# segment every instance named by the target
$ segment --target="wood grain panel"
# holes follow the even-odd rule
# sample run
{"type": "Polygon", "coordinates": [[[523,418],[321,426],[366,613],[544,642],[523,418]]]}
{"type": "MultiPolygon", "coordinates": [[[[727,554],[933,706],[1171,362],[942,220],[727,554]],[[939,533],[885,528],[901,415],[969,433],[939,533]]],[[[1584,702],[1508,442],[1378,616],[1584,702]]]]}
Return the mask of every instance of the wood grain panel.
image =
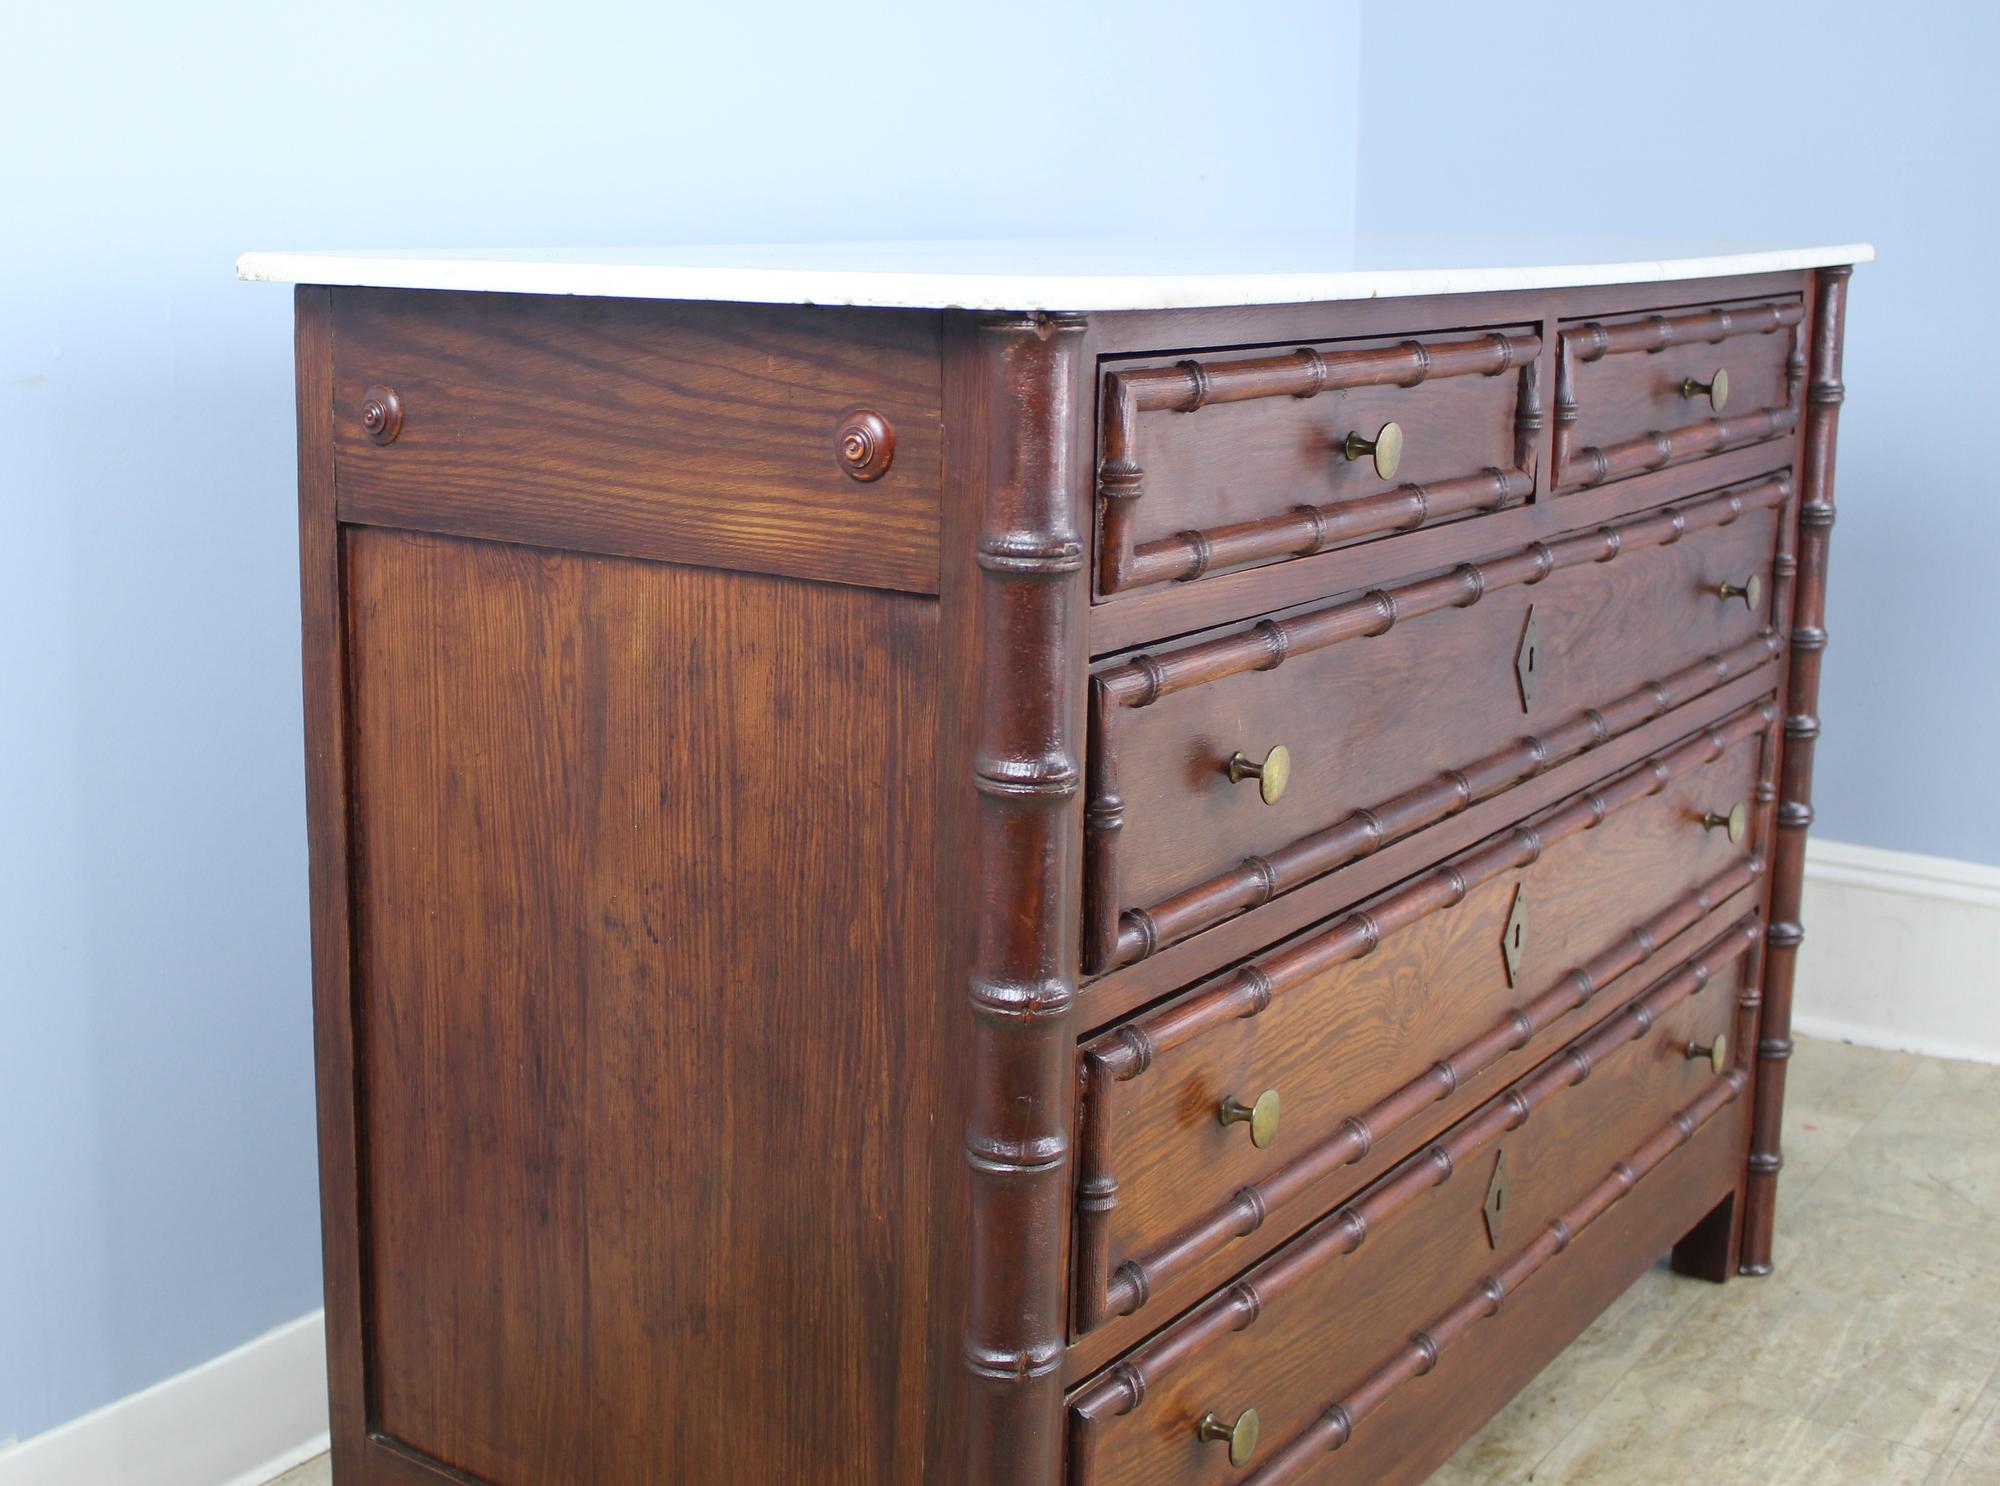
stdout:
{"type": "MultiPolygon", "coordinates": [[[[1742,961],[1760,928],[1755,916],[1710,927],[1714,938],[1687,964],[1660,978],[1617,1013],[1374,1185],[1072,1396],[1072,1480],[1075,1486],[1184,1486],[1244,1478],[1276,1482],[1308,1479],[1285,1458],[1324,1424],[1330,1405],[1343,1404],[1358,1418],[1370,1411],[1356,1392],[1379,1387],[1378,1370],[1452,1302],[1546,1238],[1546,1227],[1698,1101],[1730,1103],[1740,1139],[1742,1104],[1730,1102],[1748,1081],[1739,1067],[1718,1078],[1706,1063],[1683,1056],[1688,1042],[1704,1043],[1733,1026],[1742,961]],[[1254,1406],[1266,1445],[1248,1472],[1231,1471],[1222,1447],[1197,1440],[1195,1425],[1210,1410],[1229,1419],[1254,1406]],[[1497,1244],[1484,1214],[1490,1177],[1502,1157],[1509,1173],[1497,1244]],[[1327,1329],[1329,1317],[1339,1317],[1337,1345],[1327,1329]]],[[[1735,1162],[1711,1171],[1684,1218],[1691,1227],[1736,1178],[1735,1162]]]]}
{"type": "Polygon", "coordinates": [[[935,605],[918,597],[361,528],[347,537],[366,1235],[375,1429],[453,1470],[502,1485],[669,1480],[901,1482],[922,1479],[927,1401],[957,1367],[935,1347],[933,1250],[956,1235],[931,1196],[958,1155],[923,1075],[943,1054],[928,958],[908,951],[930,940],[935,605]]]}
{"type": "Polygon", "coordinates": [[[1485,1096],[1485,1075],[1512,1052],[1541,1057],[1554,1043],[1617,1005],[1616,987],[1658,973],[1655,951],[1763,876],[1752,846],[1702,826],[1703,813],[1751,802],[1763,737],[1763,713],[1749,713],[1723,755],[1658,784],[1646,769],[1625,789],[1601,786],[1592,793],[1612,807],[1595,825],[1561,836],[1564,820],[1589,822],[1590,812],[1560,809],[1526,823],[1546,846],[1527,866],[1505,868],[1520,850],[1477,848],[1450,863],[1468,889],[1457,896],[1420,878],[1358,911],[1378,926],[1373,951],[1278,981],[1279,966],[1308,960],[1313,933],[1253,960],[1269,986],[1268,1004],[1249,1013],[1225,1002],[1247,972],[1233,971],[1129,1024],[1147,1052],[1136,1067],[1126,1028],[1115,1028],[1085,1047],[1084,1206],[1095,1182],[1109,1200],[1079,1217],[1079,1326],[1096,1325],[1104,1308],[1171,1310],[1190,1279],[1199,1284],[1243,1237],[1298,1225],[1351,1191],[1359,1163],[1411,1121],[1439,1128],[1485,1096]],[[1216,1112],[1225,1097],[1248,1104],[1269,1088],[1283,1100],[1278,1138],[1260,1151],[1244,1126],[1222,1126],[1216,1112]],[[1503,949],[1518,896],[1524,921],[1518,970],[1511,976],[1503,949]],[[1204,998],[1216,1005],[1197,1033],[1177,1031],[1204,998]],[[1413,919],[1395,904],[1413,896],[1424,906],[1413,919]]]}
{"type": "Polygon", "coordinates": [[[1554,451],[1556,485],[1561,489],[1597,483],[1710,453],[1716,449],[1784,437],[1797,428],[1801,302],[1795,295],[1778,299],[1600,319],[1565,326],[1561,332],[1554,451]],[[1719,370],[1728,373],[1726,405],[1718,411],[1706,397],[1685,395],[1687,382],[1710,383],[1719,370]]]}
{"type": "Polygon", "coordinates": [[[936,316],[906,312],[343,289],[334,293],[334,445],[340,518],[344,520],[927,592],[937,590],[940,471],[940,339],[936,316]],[[888,473],[866,484],[849,477],[836,461],[836,432],[844,413],[859,405],[879,411],[896,435],[888,473]],[[377,385],[395,390],[404,413],[394,442],[378,445],[360,421],[365,392],[377,385]]]}
{"type": "MultiPolygon", "coordinates": [[[[1202,638],[1101,671],[1095,705],[1087,857],[1086,966],[1099,971],[1132,960],[1366,854],[1467,804],[1465,775],[1479,775],[1484,795],[1603,739],[1602,714],[1617,714],[1621,731],[1758,663],[1756,639],[1769,625],[1770,570],[1783,485],[1762,484],[1759,505],[1730,520],[1647,548],[1630,541],[1614,560],[1588,561],[1523,584],[1465,583],[1478,602],[1418,604],[1461,573],[1287,620],[1274,636],[1256,632],[1206,643],[1202,638]],[[1259,760],[1278,743],[1291,750],[1291,786],[1276,806],[1263,803],[1254,784],[1231,784],[1224,768],[1234,752],[1259,760]],[[1516,666],[1531,608],[1539,637],[1540,684],[1525,706],[1516,666]],[[1309,647],[1286,632],[1344,623],[1351,610],[1358,639],[1309,647]],[[1718,599],[1716,584],[1760,577],[1760,606],[1718,599]],[[1369,636],[1365,616],[1385,609],[1394,628],[1369,636]],[[1662,696],[1658,683],[1685,671],[1684,695],[1662,696]],[[1268,651],[1283,663],[1256,663],[1268,651]]],[[[1670,529],[1677,516],[1643,518],[1670,529]]]]}
{"type": "Polygon", "coordinates": [[[1524,504],[1534,493],[1543,408],[1538,369],[1543,344],[1531,325],[1485,331],[1327,342],[1259,354],[1111,364],[1103,382],[1097,587],[1104,595],[1312,553],[1389,533],[1524,504]],[[1404,431],[1404,453],[1392,480],[1380,476],[1369,459],[1344,457],[1349,434],[1371,439],[1391,420],[1404,431]]]}

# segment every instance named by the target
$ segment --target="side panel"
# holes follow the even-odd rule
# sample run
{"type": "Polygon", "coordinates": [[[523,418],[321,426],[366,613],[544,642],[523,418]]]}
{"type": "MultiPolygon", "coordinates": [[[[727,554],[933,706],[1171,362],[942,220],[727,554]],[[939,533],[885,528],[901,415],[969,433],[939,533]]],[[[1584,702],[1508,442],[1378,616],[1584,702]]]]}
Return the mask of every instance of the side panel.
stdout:
{"type": "Polygon", "coordinates": [[[356,986],[371,1429],[396,1449],[496,1485],[660,1480],[889,1482],[920,1479],[933,1355],[931,1249],[944,1240],[929,1186],[942,1145],[924,1072],[940,1055],[929,945],[936,603],[913,596],[393,531],[348,528],[343,545],[350,679],[356,986]]]}

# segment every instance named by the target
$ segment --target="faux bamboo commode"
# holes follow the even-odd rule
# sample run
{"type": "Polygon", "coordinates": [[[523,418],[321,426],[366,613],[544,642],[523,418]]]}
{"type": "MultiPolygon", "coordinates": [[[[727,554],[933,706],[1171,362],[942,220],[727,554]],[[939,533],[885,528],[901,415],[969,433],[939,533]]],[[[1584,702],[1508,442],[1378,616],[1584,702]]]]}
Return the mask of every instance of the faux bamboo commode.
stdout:
{"type": "Polygon", "coordinates": [[[252,257],[247,275],[295,279],[315,1003],[334,1476],[344,1486],[562,1486],[678,1481],[895,1486],[1193,1486],[1419,1482],[1661,1254],[1705,1280],[1770,1269],[1825,601],[1847,265],[1865,248],[1456,270],[1364,265],[1295,274],[799,270],[797,258],[252,257]]]}

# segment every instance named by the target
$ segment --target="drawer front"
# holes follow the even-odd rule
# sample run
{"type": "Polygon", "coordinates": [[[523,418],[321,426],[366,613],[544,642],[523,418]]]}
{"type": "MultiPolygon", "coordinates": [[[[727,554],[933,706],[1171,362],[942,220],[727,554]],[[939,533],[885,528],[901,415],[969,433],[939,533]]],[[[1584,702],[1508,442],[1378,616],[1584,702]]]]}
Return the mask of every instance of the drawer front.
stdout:
{"type": "Polygon", "coordinates": [[[1083,1047],[1075,1315],[1079,1334],[1149,1306],[1169,1315],[1243,1261],[1229,1256],[1245,1239],[1292,1230],[1357,1186],[1362,1162],[1435,1133],[1489,1093],[1496,1069],[1519,1070],[1617,1004],[1619,991],[1657,974],[1672,941],[1738,895],[1751,899],[1764,871],[1747,828],[1774,703],[1755,704],[1376,898],[1104,1033],[1083,1047]]]}
{"type": "Polygon", "coordinates": [[[1769,623],[1772,554],[1791,477],[1778,475],[1472,565],[1104,667],[1093,678],[1086,844],[1084,966],[1094,974],[1124,964],[1317,878],[1775,659],[1780,643],[1769,623]],[[1272,751],[1284,748],[1289,774],[1282,792],[1269,789],[1272,751]]]}
{"type": "Polygon", "coordinates": [[[1560,330],[1554,456],[1556,488],[1580,488],[1763,441],[1786,438],[1797,427],[1804,372],[1802,333],[1804,301],[1793,296],[1568,323],[1560,330]]]}
{"type": "Polygon", "coordinates": [[[1326,343],[1262,353],[1111,365],[1101,387],[1097,586],[1100,597],[1267,564],[1391,534],[1520,505],[1534,495],[1543,403],[1539,383],[1540,338],[1532,326],[1326,343]]]}
{"type": "Polygon", "coordinates": [[[1071,1486],[1177,1486],[1244,1481],[1263,1486],[1313,1479],[1381,1404],[1475,1334],[1478,1321],[1500,1308],[1536,1305],[1536,1275],[1543,1290],[1561,1286],[1561,1250],[1635,1189],[1684,1181],[1688,1228],[1732,1189],[1740,1173],[1746,1076],[1734,1035],[1745,965],[1761,930],[1756,914],[1710,921],[1711,935],[1691,957],[1442,1136],[1070,1396],[1071,1486]],[[1245,1429],[1222,1439],[1252,1409],[1258,1416],[1254,1449],[1245,1429]],[[1709,1060],[1719,1038],[1725,1051],[1719,1070],[1709,1060]]]}
{"type": "Polygon", "coordinates": [[[938,590],[941,347],[936,318],[885,311],[685,304],[555,297],[344,290],[334,296],[334,449],[337,514],[344,521],[923,592],[938,590]],[[861,410],[877,414],[894,440],[886,467],[865,462],[858,480],[840,462],[841,433],[861,410]]]}

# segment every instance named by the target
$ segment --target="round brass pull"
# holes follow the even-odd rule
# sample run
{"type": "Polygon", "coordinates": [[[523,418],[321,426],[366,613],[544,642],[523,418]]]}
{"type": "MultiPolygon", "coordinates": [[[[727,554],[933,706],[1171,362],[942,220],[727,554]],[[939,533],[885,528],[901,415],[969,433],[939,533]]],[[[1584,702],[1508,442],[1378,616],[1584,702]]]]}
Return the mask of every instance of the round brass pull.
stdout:
{"type": "Polygon", "coordinates": [[[1718,1034],[1712,1045],[1705,1046],[1690,1040],[1683,1049],[1685,1057],[1691,1061],[1706,1060],[1713,1074],[1720,1075],[1727,1063],[1728,1040],[1726,1036],[1718,1034]]]}
{"type": "Polygon", "coordinates": [[[1269,1147],[1276,1138],[1280,1121],[1281,1101],[1277,1089],[1263,1091],[1252,1105],[1245,1106],[1233,1097],[1224,1099],[1218,1109],[1218,1121],[1225,1126],[1246,1122],[1249,1126],[1253,1145],[1260,1149],[1269,1147]]]}
{"type": "Polygon", "coordinates": [[[1727,839],[1733,844],[1741,841],[1747,830],[1747,807],[1740,802],[1730,807],[1726,814],[1709,809],[1699,819],[1705,831],[1720,828],[1726,829],[1727,839]]]}
{"type": "Polygon", "coordinates": [[[1733,598],[1742,598],[1747,609],[1753,613],[1761,606],[1762,584],[1760,575],[1752,574],[1741,585],[1725,580],[1715,585],[1715,593],[1725,602],[1733,598]]]}
{"type": "Polygon", "coordinates": [[[1404,447],[1404,436],[1399,424],[1390,421],[1381,426],[1374,438],[1367,438],[1358,431],[1350,431],[1339,447],[1347,460],[1354,461],[1366,456],[1372,456],[1374,467],[1380,479],[1389,480],[1395,477],[1404,447]]]}
{"type": "Polygon", "coordinates": [[[1283,745],[1276,745],[1268,751],[1262,762],[1252,760],[1238,750],[1225,763],[1225,772],[1231,783],[1240,783],[1247,779],[1256,779],[1259,783],[1259,795],[1266,805],[1276,805],[1288,787],[1291,763],[1289,749],[1283,745]]]}
{"type": "Polygon", "coordinates": [[[1729,379],[1725,369],[1717,369],[1707,383],[1691,377],[1685,378],[1680,389],[1683,398],[1691,400],[1698,397],[1706,397],[1709,401],[1713,412],[1722,412],[1729,397],[1729,379]]]}
{"type": "Polygon", "coordinates": [[[1233,1423],[1224,1422],[1215,1412],[1206,1413],[1197,1426],[1197,1437],[1204,1442],[1217,1441],[1228,1443],[1230,1464],[1239,1468],[1249,1463],[1257,1447],[1260,1427],[1257,1410],[1245,1409],[1233,1423]]]}

